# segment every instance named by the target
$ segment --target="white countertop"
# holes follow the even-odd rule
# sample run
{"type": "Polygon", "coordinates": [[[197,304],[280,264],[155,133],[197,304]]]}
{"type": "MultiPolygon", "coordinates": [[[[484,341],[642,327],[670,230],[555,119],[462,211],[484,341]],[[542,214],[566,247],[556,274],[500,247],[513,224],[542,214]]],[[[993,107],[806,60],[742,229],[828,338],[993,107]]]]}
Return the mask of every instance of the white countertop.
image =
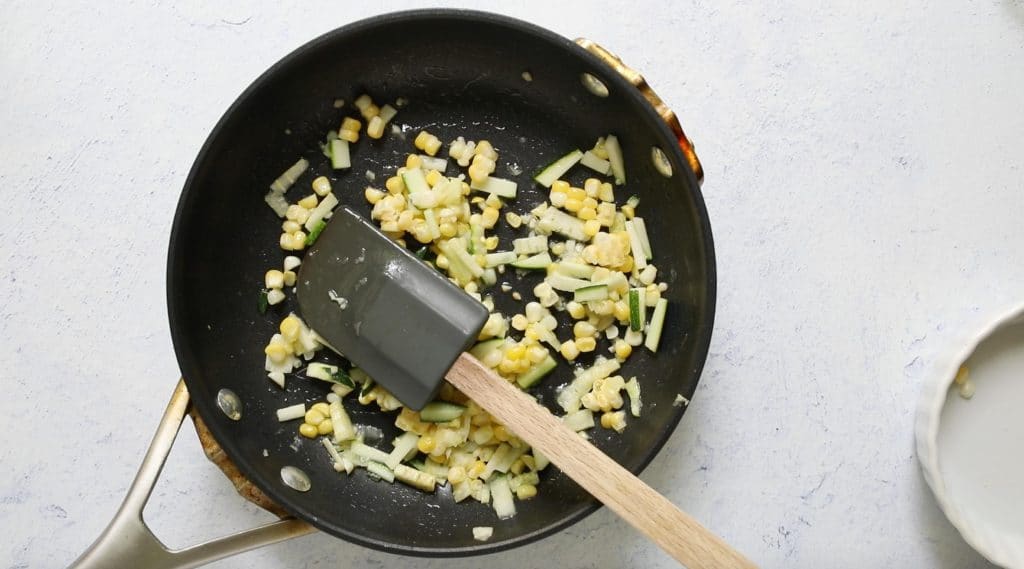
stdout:
{"type": "MultiPolygon", "coordinates": [[[[692,406],[662,452],[642,478],[765,567],[989,567],[943,518],[920,475],[912,441],[918,388],[937,352],[959,329],[1024,297],[1024,178],[1023,173],[1024,3],[873,2],[827,7],[809,1],[768,6],[744,2],[683,3],[670,11],[657,2],[633,2],[627,11],[610,2],[465,3],[527,19],[569,37],[585,35],[603,43],[641,71],[681,117],[706,167],[705,195],[714,230],[719,273],[718,313],[707,367],[692,406]]],[[[107,3],[5,3],[0,20],[0,156],[5,222],[0,227],[0,255],[7,277],[0,291],[0,364],[3,380],[0,459],[0,567],[58,567],[71,562],[107,525],[131,480],[179,374],[168,331],[164,298],[165,254],[174,207],[193,158],[217,119],[240,92],[270,64],[321,32],[374,13],[413,6],[412,2],[271,4],[139,2],[106,9],[107,3]]],[[[424,560],[377,553],[325,535],[309,536],[219,562],[220,568],[287,567],[672,567],[671,560],[604,509],[568,530],[525,548],[476,559],[424,560]]],[[[199,450],[191,427],[186,425],[146,514],[157,534],[175,547],[264,521],[270,516],[243,502],[199,450]]]]}

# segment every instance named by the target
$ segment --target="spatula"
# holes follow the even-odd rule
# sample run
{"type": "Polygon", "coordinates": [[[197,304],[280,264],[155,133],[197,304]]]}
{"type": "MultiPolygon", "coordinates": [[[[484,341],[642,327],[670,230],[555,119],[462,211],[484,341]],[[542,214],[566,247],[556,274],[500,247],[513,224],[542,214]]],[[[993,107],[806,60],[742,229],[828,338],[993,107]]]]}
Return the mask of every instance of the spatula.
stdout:
{"type": "Polygon", "coordinates": [[[756,567],[753,563],[565,425],[529,395],[494,373],[465,351],[473,343],[489,315],[486,308],[422,261],[387,237],[353,211],[339,207],[303,261],[298,278],[298,298],[302,317],[333,348],[361,368],[409,407],[419,409],[432,400],[445,378],[528,444],[548,457],[559,469],[680,562],[692,568],[756,567]]]}

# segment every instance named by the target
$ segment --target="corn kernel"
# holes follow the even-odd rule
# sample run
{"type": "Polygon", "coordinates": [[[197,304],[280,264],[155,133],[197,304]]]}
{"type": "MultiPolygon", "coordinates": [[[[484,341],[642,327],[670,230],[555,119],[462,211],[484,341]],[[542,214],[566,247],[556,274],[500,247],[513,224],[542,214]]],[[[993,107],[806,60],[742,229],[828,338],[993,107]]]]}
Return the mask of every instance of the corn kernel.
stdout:
{"type": "Polygon", "coordinates": [[[327,435],[333,433],[333,422],[329,420],[324,420],[317,425],[318,434],[323,435],[327,435]]]}
{"type": "Polygon", "coordinates": [[[599,192],[601,183],[598,179],[594,178],[588,178],[584,183],[584,190],[587,197],[596,198],[599,196],[599,192]]]}
{"type": "Polygon", "coordinates": [[[537,494],[537,489],[535,485],[529,484],[523,484],[518,487],[516,491],[516,495],[519,500],[526,500],[535,497],[537,494]]]}
{"type": "Polygon", "coordinates": [[[526,353],[526,347],[521,344],[515,344],[508,349],[505,353],[506,357],[512,360],[516,360],[520,359],[524,357],[526,353]]]}
{"type": "Polygon", "coordinates": [[[485,249],[489,251],[495,250],[499,244],[499,240],[497,236],[493,236],[485,238],[484,243],[485,249]]]}
{"type": "Polygon", "coordinates": [[[457,228],[455,224],[451,223],[442,223],[439,227],[440,232],[443,237],[449,238],[454,237],[457,233],[457,228]]]}
{"type": "Polygon", "coordinates": [[[601,427],[613,429],[620,433],[625,429],[625,411],[616,411],[614,412],[607,412],[601,415],[601,427]]]}
{"type": "Polygon", "coordinates": [[[563,342],[560,348],[560,352],[565,359],[569,361],[573,361],[579,356],[580,352],[574,340],[568,340],[570,341],[563,342]]]}
{"type": "Polygon", "coordinates": [[[487,181],[490,173],[484,166],[475,163],[469,167],[468,172],[470,178],[474,183],[481,184],[487,181]]]}
{"type": "Polygon", "coordinates": [[[573,198],[567,198],[565,201],[563,206],[566,210],[574,213],[579,211],[583,207],[581,201],[573,198]]]}
{"type": "Polygon", "coordinates": [[[580,303],[574,301],[570,301],[566,306],[566,308],[571,317],[578,320],[584,318],[586,314],[586,309],[584,305],[580,303]]]}
{"type": "Polygon", "coordinates": [[[450,265],[449,261],[446,256],[442,254],[438,254],[435,260],[436,266],[440,269],[448,269],[450,265]]]}
{"type": "Polygon", "coordinates": [[[403,193],[405,189],[404,180],[399,176],[394,176],[387,179],[385,183],[385,186],[389,193],[397,195],[403,193]]]}
{"type": "Polygon", "coordinates": [[[295,221],[300,224],[305,223],[309,216],[309,210],[297,204],[292,204],[288,206],[284,217],[289,220],[295,221]]]}
{"type": "Polygon", "coordinates": [[[357,131],[349,129],[343,129],[339,131],[338,136],[339,139],[344,140],[350,143],[354,143],[358,141],[359,135],[357,131]]]}
{"type": "Polygon", "coordinates": [[[429,170],[425,176],[426,182],[433,188],[437,186],[442,180],[445,180],[445,178],[441,173],[436,170],[429,170]]]}
{"type": "Polygon", "coordinates": [[[287,220],[282,223],[282,232],[289,234],[293,233],[302,229],[302,225],[295,221],[291,220],[287,220]]]}
{"type": "Polygon", "coordinates": [[[598,198],[603,201],[608,202],[614,202],[614,193],[612,183],[605,182],[600,185],[598,192],[598,198]]]}
{"type": "Polygon", "coordinates": [[[466,471],[463,467],[459,466],[454,466],[449,468],[447,476],[448,481],[453,484],[457,484],[462,482],[467,479],[466,471]]]}
{"type": "Polygon", "coordinates": [[[475,145],[474,154],[484,156],[492,161],[496,161],[498,156],[490,142],[486,140],[482,140],[475,145]]]}
{"type": "Polygon", "coordinates": [[[371,187],[367,187],[364,191],[364,196],[368,203],[375,204],[379,202],[386,194],[381,191],[371,187]]]}
{"type": "Polygon", "coordinates": [[[485,423],[481,423],[478,428],[473,431],[470,436],[475,443],[479,445],[483,445],[489,442],[493,437],[493,428],[489,425],[485,423]]]}
{"type": "Polygon", "coordinates": [[[315,410],[321,413],[325,418],[330,416],[330,408],[328,404],[324,402],[318,402],[311,407],[311,409],[315,410]]]}
{"type": "Polygon", "coordinates": [[[525,469],[525,465],[522,459],[518,457],[512,464],[509,468],[509,471],[517,475],[522,473],[525,469]]]}
{"type": "Polygon", "coordinates": [[[477,459],[467,472],[467,476],[470,478],[479,478],[482,474],[486,467],[485,463],[477,459]]]}
{"type": "Polygon", "coordinates": [[[484,228],[489,229],[493,228],[498,219],[499,214],[498,209],[491,207],[487,207],[483,212],[481,218],[481,224],[484,228]]]}
{"type": "Polygon", "coordinates": [[[317,196],[314,193],[298,201],[296,204],[307,209],[311,210],[317,206],[318,202],[317,196]]]}
{"type": "Polygon", "coordinates": [[[384,121],[378,116],[373,116],[369,121],[367,128],[367,135],[374,139],[379,139],[383,136],[384,128],[384,121]]]}
{"type": "Polygon", "coordinates": [[[580,337],[575,340],[575,343],[578,350],[585,353],[594,351],[596,348],[596,342],[595,338],[591,337],[580,337]]]}
{"type": "Polygon", "coordinates": [[[294,342],[298,339],[301,328],[298,319],[293,316],[289,316],[282,320],[279,326],[280,331],[285,340],[289,342],[294,342]]]}
{"type": "MultiPolygon", "coordinates": [[[[577,213],[577,217],[582,220],[587,221],[596,221],[597,216],[597,212],[594,208],[583,206],[577,213]]],[[[598,224],[599,227],[599,221],[598,224]]]]}
{"type": "Polygon", "coordinates": [[[511,434],[507,430],[505,426],[501,425],[498,425],[493,428],[493,433],[494,438],[500,441],[504,442],[510,440],[511,434]]]}
{"type": "Polygon", "coordinates": [[[424,150],[428,141],[429,141],[432,135],[425,130],[421,130],[417,135],[414,140],[414,145],[417,149],[424,150]]]}
{"type": "Polygon", "coordinates": [[[629,320],[630,314],[628,303],[624,300],[620,300],[615,303],[613,310],[613,314],[616,319],[621,322],[625,322],[629,320]]]}
{"type": "Polygon", "coordinates": [[[543,334],[542,334],[540,326],[535,324],[527,325],[524,335],[525,338],[532,341],[539,341],[543,334]]]}
{"type": "Polygon", "coordinates": [[[584,224],[584,234],[588,237],[593,237],[600,231],[601,225],[599,221],[595,219],[590,219],[592,220],[587,220],[584,224]]]}
{"type": "Polygon", "coordinates": [[[599,204],[598,204],[597,200],[591,197],[587,197],[582,200],[582,207],[585,208],[592,209],[596,210],[599,204]]]}
{"type": "Polygon", "coordinates": [[[432,136],[427,142],[423,150],[430,156],[435,156],[442,146],[442,142],[436,136],[432,136]]]}
{"type": "Polygon", "coordinates": [[[316,426],[325,420],[325,416],[316,409],[309,409],[305,415],[305,422],[312,425],[316,426]]]}
{"type": "Polygon", "coordinates": [[[280,248],[284,250],[292,250],[291,243],[291,233],[282,233],[279,240],[280,248]]]}
{"type": "Polygon", "coordinates": [[[274,363],[278,364],[283,363],[290,354],[287,348],[281,344],[274,343],[266,346],[264,350],[266,356],[274,363]]]}
{"type": "Polygon", "coordinates": [[[522,224],[522,218],[517,214],[513,212],[508,212],[505,216],[506,221],[511,227],[515,228],[519,228],[522,224]]]}
{"type": "Polygon", "coordinates": [[[566,200],[566,193],[552,193],[549,198],[553,206],[558,207],[564,207],[566,200]]]}
{"type": "Polygon", "coordinates": [[[627,219],[631,219],[635,216],[635,211],[633,207],[627,204],[620,208],[621,211],[627,219]]]}
{"type": "Polygon", "coordinates": [[[614,345],[614,349],[615,357],[620,360],[624,360],[628,358],[631,354],[632,350],[632,346],[623,340],[619,338],[614,345]]]}
{"type": "Polygon", "coordinates": [[[526,317],[522,314],[517,314],[512,317],[511,322],[511,327],[519,331],[525,331],[529,323],[526,317]]]}
{"type": "Polygon", "coordinates": [[[380,108],[375,104],[371,103],[364,108],[360,111],[362,116],[367,120],[377,117],[380,113],[380,108]]]}
{"type": "Polygon", "coordinates": [[[319,433],[317,426],[312,425],[308,423],[302,423],[299,427],[299,433],[303,436],[309,438],[315,438],[319,433]]]}
{"type": "Polygon", "coordinates": [[[574,336],[575,338],[592,337],[596,332],[595,326],[586,321],[580,321],[575,323],[573,330],[574,336]]]}
{"type": "Polygon", "coordinates": [[[505,374],[515,373],[518,369],[516,360],[511,359],[505,357],[501,362],[498,367],[498,371],[505,374]]]}
{"type": "Polygon", "coordinates": [[[320,176],[313,180],[312,185],[312,189],[317,195],[322,197],[331,192],[331,186],[330,182],[328,178],[324,176],[320,176]]]}
{"type": "Polygon", "coordinates": [[[406,168],[410,169],[422,167],[422,160],[419,155],[413,154],[408,154],[406,161],[406,168]]]}
{"type": "Polygon", "coordinates": [[[305,247],[306,238],[306,234],[302,231],[295,231],[291,236],[291,246],[292,250],[303,250],[305,247]]]}
{"type": "Polygon", "coordinates": [[[352,131],[358,133],[360,130],[362,125],[361,121],[351,117],[345,117],[343,120],[339,130],[347,130],[352,131]]]}
{"type": "Polygon", "coordinates": [[[294,286],[297,279],[297,275],[294,271],[288,270],[289,271],[284,271],[283,276],[283,281],[285,286],[294,286]]]}
{"type": "Polygon", "coordinates": [[[436,441],[434,437],[430,435],[425,434],[418,439],[417,443],[417,447],[420,452],[425,453],[431,453],[436,447],[436,441]]]}
{"type": "Polygon", "coordinates": [[[570,186],[568,182],[561,180],[557,180],[551,184],[550,189],[552,193],[559,193],[566,194],[569,190],[570,186]]]}
{"type": "Polygon", "coordinates": [[[277,269],[267,270],[265,277],[265,285],[267,289],[282,288],[283,284],[283,273],[277,269]]]}
{"type": "Polygon", "coordinates": [[[576,187],[570,187],[566,193],[568,199],[573,199],[582,202],[587,196],[584,190],[580,188],[576,187]]]}

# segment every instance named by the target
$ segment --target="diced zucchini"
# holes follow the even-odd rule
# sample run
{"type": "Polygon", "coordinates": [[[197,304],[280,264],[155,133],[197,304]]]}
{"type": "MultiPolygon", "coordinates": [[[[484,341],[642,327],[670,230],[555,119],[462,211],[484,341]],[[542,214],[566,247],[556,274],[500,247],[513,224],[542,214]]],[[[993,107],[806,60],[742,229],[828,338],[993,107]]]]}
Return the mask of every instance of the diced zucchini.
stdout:
{"type": "Polygon", "coordinates": [[[337,206],[339,202],[336,196],[332,193],[328,193],[323,197],[319,203],[310,213],[309,217],[305,222],[304,226],[307,231],[311,231],[337,206]]]}
{"type": "Polygon", "coordinates": [[[489,482],[490,491],[493,507],[499,519],[507,519],[515,516],[516,510],[509,484],[506,476],[500,476],[489,482]]]}
{"type": "Polygon", "coordinates": [[[632,416],[639,417],[641,413],[642,404],[640,392],[640,386],[636,377],[632,377],[624,386],[626,392],[630,400],[630,412],[632,416]]]}
{"type": "Polygon", "coordinates": [[[415,168],[407,169],[402,175],[403,181],[407,189],[410,194],[423,191],[429,191],[430,189],[429,184],[428,184],[421,168],[417,167],[415,168]]]}
{"type": "Polygon", "coordinates": [[[583,408],[565,415],[562,419],[566,426],[577,432],[595,427],[595,423],[592,410],[583,408]]]}
{"type": "Polygon", "coordinates": [[[346,169],[351,167],[350,151],[349,144],[346,140],[338,139],[330,140],[329,147],[332,169],[346,169]]]}
{"type": "Polygon", "coordinates": [[[617,137],[613,135],[608,135],[605,139],[605,148],[608,154],[611,169],[617,185],[623,185],[626,181],[623,153],[617,137]]]}
{"type": "Polygon", "coordinates": [[[630,240],[631,250],[634,261],[634,265],[636,269],[642,269],[647,266],[647,257],[642,245],[642,241],[638,233],[634,222],[631,220],[625,222],[625,227],[630,240]]]}
{"type": "Polygon", "coordinates": [[[635,217],[631,220],[633,224],[641,243],[647,260],[649,261],[653,259],[652,250],[644,219],[640,217],[635,217]]]}
{"type": "Polygon", "coordinates": [[[278,409],[276,413],[279,422],[284,422],[304,417],[306,410],[304,403],[301,403],[278,409]]]}
{"type": "Polygon", "coordinates": [[[664,323],[668,302],[666,298],[659,298],[655,306],[649,326],[645,343],[645,347],[653,352],[657,352],[664,323]]]}
{"type": "Polygon", "coordinates": [[[580,398],[592,388],[595,381],[599,379],[603,379],[620,369],[621,365],[616,359],[598,359],[593,365],[577,375],[569,385],[562,388],[557,397],[557,402],[567,414],[580,409],[580,398]]]}
{"type": "Polygon", "coordinates": [[[546,375],[556,367],[557,361],[549,355],[546,358],[533,365],[525,372],[519,375],[516,380],[518,385],[524,389],[528,388],[534,385],[542,379],[546,375]]]}
{"type": "Polygon", "coordinates": [[[646,320],[646,305],[645,301],[646,293],[646,288],[633,288],[629,290],[630,329],[634,331],[642,331],[646,320]]]}
{"type": "Polygon", "coordinates": [[[393,483],[395,478],[394,472],[382,463],[374,461],[369,461],[366,466],[367,471],[372,475],[389,483],[393,483]]]}
{"type": "Polygon", "coordinates": [[[395,440],[394,447],[384,464],[393,470],[416,448],[419,440],[419,435],[411,432],[405,432],[395,440]]]}
{"type": "Polygon", "coordinates": [[[544,252],[521,260],[516,261],[510,264],[516,268],[523,269],[536,270],[545,269],[552,264],[552,260],[548,252],[544,252]]]}
{"type": "Polygon", "coordinates": [[[629,206],[635,210],[639,206],[640,200],[639,196],[635,195],[631,195],[627,200],[625,205],[629,206]]]}
{"type": "Polygon", "coordinates": [[[583,155],[579,163],[603,175],[609,175],[611,172],[611,163],[607,160],[601,158],[595,154],[592,150],[588,150],[583,155]]]}
{"type": "Polygon", "coordinates": [[[380,463],[382,467],[389,458],[389,454],[379,449],[367,445],[358,441],[354,441],[349,450],[356,456],[362,460],[368,462],[375,462],[380,463]]]}
{"type": "Polygon", "coordinates": [[[306,370],[306,376],[323,381],[341,384],[350,387],[354,387],[354,384],[346,372],[338,366],[315,362],[309,364],[306,370]]]}
{"type": "Polygon", "coordinates": [[[593,285],[585,286],[578,288],[574,291],[574,300],[577,302],[586,302],[603,300],[608,298],[608,285],[604,284],[595,284],[593,285]]]}
{"type": "Polygon", "coordinates": [[[584,230],[584,221],[574,216],[568,214],[555,207],[547,207],[539,216],[537,228],[539,232],[548,233],[558,233],[574,240],[582,242],[587,241],[589,238],[584,230]]]}
{"type": "Polygon", "coordinates": [[[514,462],[524,453],[527,447],[516,448],[506,443],[502,443],[494,452],[481,474],[481,479],[488,480],[494,472],[506,473],[514,462]]]}
{"type": "Polygon", "coordinates": [[[553,289],[566,292],[573,292],[580,288],[591,286],[593,283],[590,281],[558,274],[552,274],[545,279],[553,289]]]}
{"type": "Polygon", "coordinates": [[[397,464],[393,469],[394,478],[406,484],[423,491],[428,492],[434,492],[437,482],[437,478],[430,474],[403,464],[397,464]]]}
{"type": "Polygon", "coordinates": [[[419,157],[421,161],[421,168],[428,170],[435,170],[443,174],[447,168],[448,160],[443,158],[428,156],[430,155],[420,154],[419,157]]]}
{"type": "Polygon", "coordinates": [[[611,225],[609,229],[611,233],[614,232],[625,231],[625,224],[626,218],[621,212],[617,212],[614,217],[611,225]]]}
{"type": "Polygon", "coordinates": [[[469,351],[471,355],[480,360],[486,359],[493,351],[501,349],[505,342],[504,338],[496,338],[480,342],[473,346],[469,351]]]}
{"type": "Polygon", "coordinates": [[[306,170],[310,163],[304,158],[300,158],[296,163],[291,166],[272,183],[270,187],[273,192],[284,194],[306,170]]]}
{"type": "Polygon", "coordinates": [[[535,466],[535,470],[539,472],[545,469],[550,463],[549,459],[539,451],[533,448],[532,453],[534,457],[535,466]]]}
{"type": "Polygon", "coordinates": [[[546,251],[548,250],[548,240],[546,235],[536,235],[530,237],[518,238],[513,240],[513,251],[518,255],[530,255],[546,251]]]}
{"type": "Polygon", "coordinates": [[[356,430],[351,420],[340,401],[335,401],[329,404],[330,418],[332,422],[333,432],[333,440],[338,443],[355,439],[356,435],[356,430]]]}
{"type": "Polygon", "coordinates": [[[420,412],[420,419],[425,422],[440,423],[448,422],[461,416],[467,407],[454,403],[443,401],[436,401],[426,404],[420,412]]]}
{"type": "Polygon", "coordinates": [[[535,181],[545,187],[550,187],[553,182],[557,180],[582,159],[583,153],[578,149],[576,149],[556,160],[542,170],[534,176],[535,181]]]}
{"type": "Polygon", "coordinates": [[[306,247],[312,246],[318,238],[320,234],[326,227],[326,223],[322,219],[312,228],[306,238],[305,243],[306,247]]]}
{"type": "Polygon", "coordinates": [[[498,251],[500,252],[490,253],[485,255],[485,264],[487,268],[491,268],[506,264],[512,263],[516,261],[518,257],[515,251],[498,251]]]}
{"type": "Polygon", "coordinates": [[[586,264],[568,261],[563,261],[558,263],[554,267],[554,271],[561,274],[573,277],[582,278],[591,278],[596,268],[596,267],[586,264]]]}
{"type": "Polygon", "coordinates": [[[483,192],[505,198],[515,198],[517,194],[517,186],[516,182],[509,180],[490,176],[481,184],[471,183],[471,189],[483,192]]]}
{"type": "Polygon", "coordinates": [[[492,537],[493,533],[493,527],[487,526],[477,526],[472,528],[472,533],[474,540],[479,541],[487,541],[492,537]]]}
{"type": "Polygon", "coordinates": [[[271,189],[265,196],[264,199],[268,206],[281,218],[285,217],[289,204],[283,193],[271,189]]]}

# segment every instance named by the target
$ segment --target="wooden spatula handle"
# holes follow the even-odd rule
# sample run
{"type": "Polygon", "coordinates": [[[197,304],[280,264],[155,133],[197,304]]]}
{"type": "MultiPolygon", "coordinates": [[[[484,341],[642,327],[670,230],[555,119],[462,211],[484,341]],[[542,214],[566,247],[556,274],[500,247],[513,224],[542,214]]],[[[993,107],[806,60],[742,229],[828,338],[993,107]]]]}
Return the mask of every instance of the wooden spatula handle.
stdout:
{"type": "Polygon", "coordinates": [[[754,564],[642,481],[574,432],[527,394],[514,385],[499,377],[473,357],[463,352],[446,376],[449,381],[517,435],[546,456],[560,469],[593,496],[648,537],[678,561],[691,568],[755,568],[754,564]]]}

